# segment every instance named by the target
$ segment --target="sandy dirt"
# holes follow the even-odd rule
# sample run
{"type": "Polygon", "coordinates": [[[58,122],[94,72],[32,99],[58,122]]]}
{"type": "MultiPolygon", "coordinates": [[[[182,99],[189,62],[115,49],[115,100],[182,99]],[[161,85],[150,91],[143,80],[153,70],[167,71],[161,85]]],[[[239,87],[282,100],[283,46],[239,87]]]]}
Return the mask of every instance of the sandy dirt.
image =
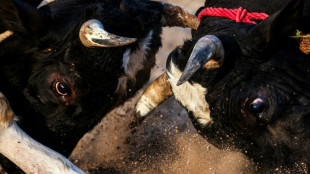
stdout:
{"type": "MultiPolygon", "coordinates": [[[[140,126],[134,129],[130,129],[129,125],[133,118],[133,110],[134,106],[142,92],[141,90],[136,97],[127,102],[122,106],[115,109],[105,116],[99,124],[90,132],[85,135],[80,141],[70,157],[73,162],[81,168],[89,173],[182,173],[197,174],[208,173],[212,174],[227,173],[254,173],[254,168],[252,162],[246,158],[243,154],[229,150],[220,150],[216,148],[209,143],[197,133],[190,121],[185,110],[177,103],[173,97],[169,99],[161,105],[155,110],[144,120],[140,126]]],[[[152,73],[151,81],[162,73],[165,69],[165,64],[167,56],[176,46],[181,45],[186,38],[190,38],[190,29],[174,28],[165,28],[162,35],[163,41],[163,46],[157,56],[157,64],[152,73]]],[[[187,9],[192,13],[201,6],[203,5],[204,0],[169,0],[169,2],[179,5],[187,9]]]]}

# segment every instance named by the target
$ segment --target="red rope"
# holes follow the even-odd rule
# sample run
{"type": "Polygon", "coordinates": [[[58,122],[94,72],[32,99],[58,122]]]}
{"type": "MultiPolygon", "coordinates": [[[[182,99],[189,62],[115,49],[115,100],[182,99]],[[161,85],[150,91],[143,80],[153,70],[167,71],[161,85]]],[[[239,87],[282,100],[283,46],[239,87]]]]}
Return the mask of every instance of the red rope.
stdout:
{"type": "Polygon", "coordinates": [[[250,19],[252,19],[263,20],[268,17],[268,14],[265,13],[249,12],[241,7],[237,9],[218,8],[209,7],[204,9],[199,13],[198,17],[201,22],[201,20],[202,17],[207,16],[226,17],[239,23],[239,22],[256,24],[255,22],[250,19]]]}

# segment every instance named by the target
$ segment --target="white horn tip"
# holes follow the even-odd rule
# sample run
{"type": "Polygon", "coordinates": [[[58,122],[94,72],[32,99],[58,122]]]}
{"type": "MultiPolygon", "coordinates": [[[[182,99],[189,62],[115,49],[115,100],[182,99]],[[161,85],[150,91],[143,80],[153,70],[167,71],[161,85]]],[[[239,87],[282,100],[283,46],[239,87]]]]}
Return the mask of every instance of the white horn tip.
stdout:
{"type": "Polygon", "coordinates": [[[133,43],[137,41],[137,39],[135,38],[131,38],[118,36],[108,32],[105,30],[103,25],[100,21],[95,19],[91,19],[91,20],[86,21],[81,27],[79,34],[80,39],[83,45],[87,47],[116,47],[128,45],[133,43]]]}

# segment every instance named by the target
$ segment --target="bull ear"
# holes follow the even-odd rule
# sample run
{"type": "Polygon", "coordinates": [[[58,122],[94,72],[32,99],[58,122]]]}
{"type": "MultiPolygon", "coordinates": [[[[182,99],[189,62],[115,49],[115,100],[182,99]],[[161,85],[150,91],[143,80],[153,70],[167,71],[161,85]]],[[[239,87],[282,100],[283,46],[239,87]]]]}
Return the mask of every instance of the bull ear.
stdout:
{"type": "Polygon", "coordinates": [[[43,10],[39,10],[35,7],[20,0],[0,0],[0,18],[4,26],[9,30],[19,33],[26,33],[40,37],[41,36],[45,33],[49,25],[50,20],[49,19],[47,15],[43,13],[43,10]]]}
{"type": "Polygon", "coordinates": [[[283,9],[275,13],[267,18],[252,29],[251,33],[251,37],[255,40],[252,42],[257,44],[256,46],[262,49],[262,48],[266,48],[266,46],[270,46],[274,45],[282,40],[287,39],[288,37],[293,35],[301,18],[303,10],[303,0],[291,0],[283,9]]]}

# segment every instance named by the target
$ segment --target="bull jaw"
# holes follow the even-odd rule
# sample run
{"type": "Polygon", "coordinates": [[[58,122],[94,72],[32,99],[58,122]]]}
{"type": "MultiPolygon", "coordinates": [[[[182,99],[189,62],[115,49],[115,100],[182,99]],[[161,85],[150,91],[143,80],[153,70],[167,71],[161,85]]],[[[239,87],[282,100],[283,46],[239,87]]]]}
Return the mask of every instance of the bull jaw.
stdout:
{"type": "Polygon", "coordinates": [[[212,122],[212,118],[210,116],[209,104],[207,103],[205,99],[205,95],[207,94],[207,89],[201,86],[200,84],[196,83],[190,84],[189,82],[185,82],[181,85],[177,85],[178,81],[181,76],[182,72],[171,62],[170,63],[170,71],[168,71],[168,80],[170,83],[174,94],[176,99],[185,107],[190,111],[191,111],[200,124],[204,126],[212,122]]]}

